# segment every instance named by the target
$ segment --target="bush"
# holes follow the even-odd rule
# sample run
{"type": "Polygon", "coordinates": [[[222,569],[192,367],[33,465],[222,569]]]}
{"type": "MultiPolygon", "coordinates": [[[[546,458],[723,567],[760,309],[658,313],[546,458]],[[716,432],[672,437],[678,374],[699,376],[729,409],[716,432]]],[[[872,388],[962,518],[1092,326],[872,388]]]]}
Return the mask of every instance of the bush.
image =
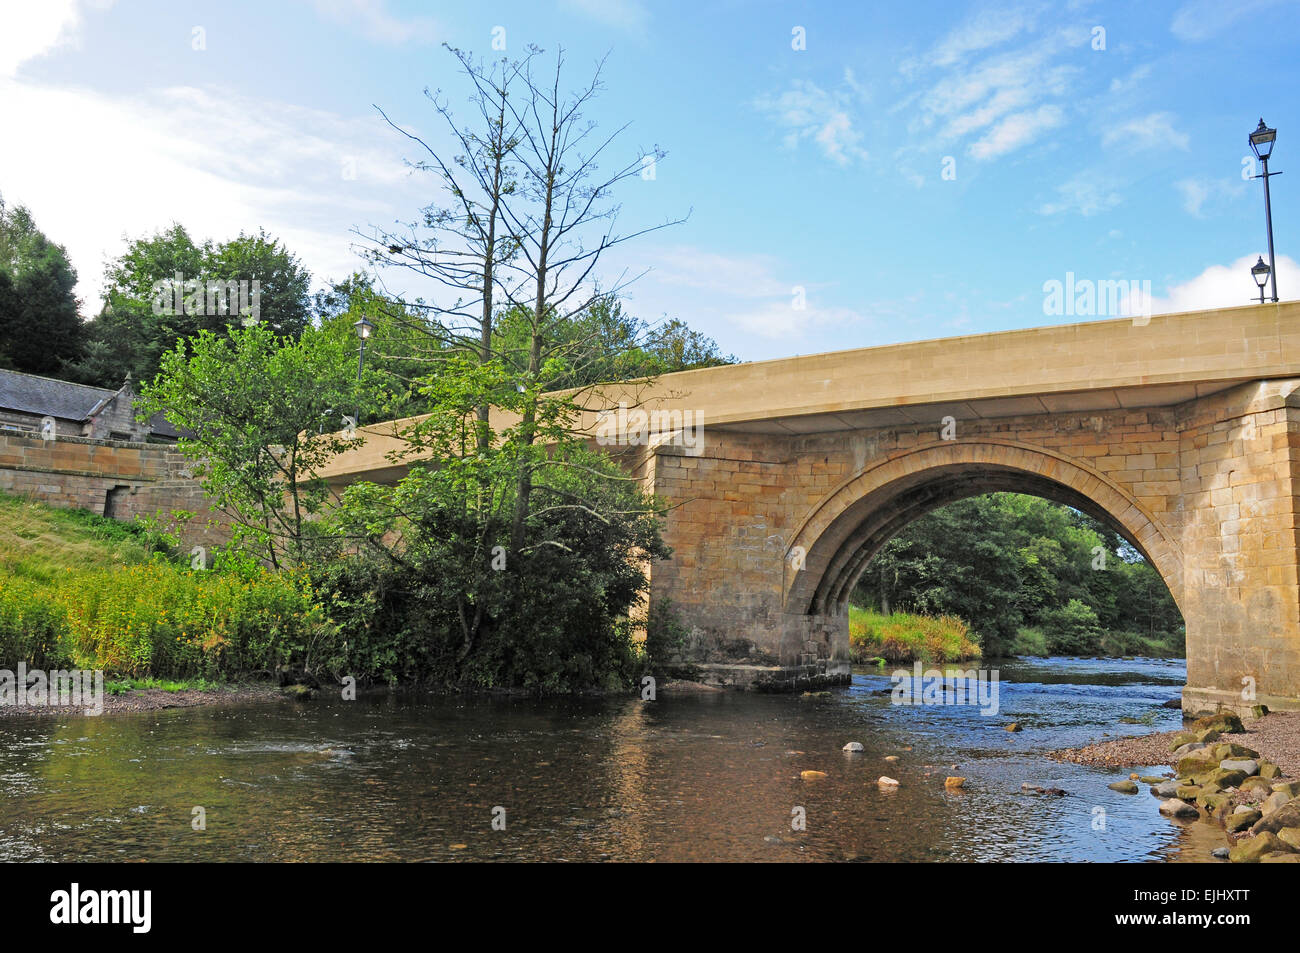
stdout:
{"type": "Polygon", "coordinates": [[[1044,613],[1042,626],[1051,655],[1085,655],[1098,653],[1101,649],[1101,642],[1105,633],[1100,626],[1097,614],[1091,607],[1077,599],[1070,599],[1065,606],[1044,613]]]}

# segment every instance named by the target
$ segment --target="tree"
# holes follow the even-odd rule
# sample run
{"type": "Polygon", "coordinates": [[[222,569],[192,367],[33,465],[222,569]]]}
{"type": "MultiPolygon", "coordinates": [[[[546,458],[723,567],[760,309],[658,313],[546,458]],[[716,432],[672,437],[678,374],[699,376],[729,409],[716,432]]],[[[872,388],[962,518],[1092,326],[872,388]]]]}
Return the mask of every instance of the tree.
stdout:
{"type": "Polygon", "coordinates": [[[257,320],[275,332],[297,338],[311,323],[310,275],[284,246],[261,230],[254,235],[241,234],[228,242],[196,244],[184,227],[175,223],[164,231],[130,241],[125,252],[107,265],[103,309],[89,324],[85,358],[75,367],[78,378],[105,386],[118,383],[128,371],[136,380],[149,381],[158,373],[163,353],[205,331],[219,335],[257,320]]]}
{"type": "Polygon", "coordinates": [[[342,407],[351,407],[359,397],[347,351],[338,340],[313,329],[296,340],[278,335],[261,324],[219,335],[205,329],[163,356],[160,376],[142,392],[142,417],[161,411],[171,422],[193,434],[180,439],[180,450],[193,460],[195,474],[236,530],[236,543],[277,567],[304,563],[311,554],[311,545],[320,535],[315,520],[329,496],[328,488],[313,475],[326,461],[350,445],[350,435],[334,430],[342,407]]]}
{"type": "Polygon", "coordinates": [[[68,363],[80,360],[83,350],[84,330],[79,314],[79,302],[75,295],[76,273],[63,246],[54,244],[37,227],[29,211],[21,205],[8,210],[0,197],[0,273],[6,278],[6,287],[0,290],[0,363],[20,371],[44,375],[58,375],[68,363]]]}

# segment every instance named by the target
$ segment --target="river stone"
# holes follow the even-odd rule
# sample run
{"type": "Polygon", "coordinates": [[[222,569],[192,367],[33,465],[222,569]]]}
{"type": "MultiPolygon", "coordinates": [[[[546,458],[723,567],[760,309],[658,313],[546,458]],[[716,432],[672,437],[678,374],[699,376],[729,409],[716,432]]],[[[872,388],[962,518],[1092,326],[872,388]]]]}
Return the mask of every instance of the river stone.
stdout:
{"type": "Polygon", "coordinates": [[[1231,803],[1231,796],[1223,793],[1213,793],[1202,791],[1195,800],[1197,804],[1211,814],[1217,816],[1221,815],[1231,803]]]}
{"type": "Polygon", "coordinates": [[[896,787],[900,784],[898,781],[887,776],[881,776],[877,781],[878,786],[885,788],[896,787]]]}
{"type": "Polygon", "coordinates": [[[1180,777],[1191,776],[1215,765],[1210,754],[1197,752],[1181,758],[1177,761],[1175,770],[1180,777]]]}
{"type": "Polygon", "coordinates": [[[963,787],[966,780],[964,777],[956,776],[947,776],[945,779],[945,788],[954,789],[963,787]]]}
{"type": "Polygon", "coordinates": [[[1162,802],[1159,807],[1159,812],[1167,816],[1199,816],[1199,811],[1195,806],[1177,798],[1172,798],[1162,802]]]}
{"type": "Polygon", "coordinates": [[[1247,777],[1247,772],[1241,769],[1220,767],[1210,773],[1206,779],[1206,783],[1210,785],[1217,785],[1219,789],[1232,788],[1238,787],[1247,777]]]}
{"type": "Polygon", "coordinates": [[[1169,779],[1162,782],[1151,789],[1151,793],[1160,798],[1169,798],[1176,797],[1178,790],[1181,785],[1177,779],[1169,779]]]}
{"type": "Polygon", "coordinates": [[[1263,704],[1258,704],[1252,707],[1251,712],[1253,719],[1258,719],[1262,718],[1269,713],[1269,708],[1263,704]]]}
{"type": "Polygon", "coordinates": [[[800,772],[800,777],[804,780],[817,780],[826,778],[827,774],[824,772],[816,770],[804,770],[800,772]]]}
{"type": "Polygon", "coordinates": [[[1192,741],[1181,745],[1173,749],[1173,759],[1175,762],[1195,752],[1204,750],[1208,747],[1205,743],[1192,741]]]}
{"type": "Polygon", "coordinates": [[[1274,833],[1282,828],[1300,826],[1300,798],[1292,799],[1276,807],[1269,807],[1275,797],[1286,797],[1280,792],[1276,792],[1265,805],[1264,817],[1252,827],[1252,831],[1257,834],[1266,831],[1274,833]]]}
{"type": "Polygon", "coordinates": [[[1225,733],[1242,733],[1245,729],[1239,716],[1230,712],[1220,712],[1213,715],[1197,719],[1191,726],[1191,731],[1214,730],[1225,733]]]}
{"type": "Polygon", "coordinates": [[[865,751],[865,747],[862,743],[856,742],[848,742],[842,747],[842,751],[849,752],[861,752],[865,751]]]}
{"type": "Polygon", "coordinates": [[[1108,784],[1108,788],[1121,793],[1130,794],[1136,794],[1139,790],[1138,786],[1133,780],[1123,780],[1108,784]]]}
{"type": "Polygon", "coordinates": [[[1145,784],[1152,785],[1158,785],[1165,782],[1166,778],[1162,776],[1141,776],[1137,779],[1145,784]]]}
{"type": "Polygon", "coordinates": [[[1267,780],[1261,777],[1249,777],[1239,785],[1239,790],[1246,792],[1253,790],[1259,790],[1267,796],[1271,791],[1271,783],[1267,780]]]}
{"type": "Polygon", "coordinates": [[[1262,810],[1267,815],[1279,811],[1290,803],[1292,799],[1280,792],[1273,792],[1265,801],[1262,810]]]}
{"type": "Polygon", "coordinates": [[[1217,859],[1225,860],[1228,859],[1230,852],[1229,848],[1225,847],[1220,847],[1212,850],[1211,852],[1211,856],[1217,859]]]}
{"type": "Polygon", "coordinates": [[[1004,726],[1005,730],[1009,732],[1018,732],[1023,730],[1021,725],[1015,721],[1004,726]]]}
{"type": "Polygon", "coordinates": [[[1263,854],[1278,852],[1286,852],[1291,849],[1273,833],[1267,831],[1238,842],[1230,851],[1229,858],[1232,863],[1250,863],[1257,862],[1263,854]]]}
{"type": "Polygon", "coordinates": [[[1215,745],[1214,756],[1221,760],[1227,758],[1261,759],[1258,752],[1243,745],[1232,742],[1215,745]]]}
{"type": "Polygon", "coordinates": [[[1194,733],[1194,738],[1197,742],[1206,743],[1217,741],[1220,737],[1221,733],[1218,729],[1212,728],[1205,728],[1194,733]]]}
{"type": "Polygon", "coordinates": [[[1236,833],[1244,830],[1252,826],[1255,822],[1259,820],[1261,815],[1258,811],[1248,809],[1243,813],[1234,813],[1230,815],[1225,819],[1224,824],[1225,830],[1230,833],[1236,833]]]}
{"type": "Polygon", "coordinates": [[[1259,776],[1268,779],[1275,779],[1281,776],[1281,770],[1277,765],[1267,761],[1261,761],[1260,765],[1259,776]]]}
{"type": "Polygon", "coordinates": [[[1170,743],[1170,749],[1177,757],[1183,749],[1192,748],[1192,749],[1206,747],[1203,743],[1197,741],[1194,734],[1187,732],[1181,732],[1174,736],[1170,743]]]}
{"type": "Polygon", "coordinates": [[[1300,782],[1294,781],[1289,782],[1280,782],[1272,785],[1272,791],[1283,793],[1289,798],[1300,796],[1300,782]]]}
{"type": "Polygon", "coordinates": [[[1300,851],[1300,826],[1295,826],[1291,827],[1284,827],[1277,831],[1277,837],[1291,848],[1300,851]]]}
{"type": "Polygon", "coordinates": [[[1182,784],[1177,788],[1175,798],[1186,801],[1194,801],[1200,792],[1200,786],[1194,785],[1182,784]]]}
{"type": "Polygon", "coordinates": [[[1249,759],[1225,759],[1220,762],[1220,769],[1227,771],[1237,771],[1244,772],[1244,776],[1252,776],[1258,773],[1260,766],[1257,760],[1249,759]]]}

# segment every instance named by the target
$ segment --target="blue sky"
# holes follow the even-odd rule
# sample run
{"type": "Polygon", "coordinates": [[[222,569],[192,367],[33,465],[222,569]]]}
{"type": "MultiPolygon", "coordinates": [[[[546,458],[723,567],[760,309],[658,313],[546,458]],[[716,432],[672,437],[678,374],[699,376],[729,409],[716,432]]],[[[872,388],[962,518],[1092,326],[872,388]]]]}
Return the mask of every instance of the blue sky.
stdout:
{"type": "MultiPolygon", "coordinates": [[[[429,180],[404,168],[413,149],[375,116],[374,103],[411,131],[442,141],[423,88],[442,88],[455,103],[465,95],[442,41],[490,56],[494,28],[503,27],[507,54],[563,45],[575,84],[607,52],[606,89],[592,115],[607,129],[631,121],[616,150],[631,159],[655,143],[669,152],[652,179],[627,181],[618,196],[627,229],[691,212],[689,221],[625,246],[609,262],[607,281],[623,269],[651,271],[628,290],[628,308],[648,321],[680,316],[744,360],[1057,323],[1044,309],[1044,282],[1066,278],[1149,281],[1157,312],[1246,303],[1254,289],[1246,269],[1265,248],[1261,184],[1242,178],[1248,135],[1262,115],[1279,133],[1272,180],[1281,297],[1300,295],[1300,84],[1300,3],[1262,0],[1165,3],[656,3],[621,0],[448,3],[347,0],[202,3],[54,1],[4,4],[0,54],[0,194],[31,207],[42,227],[72,253],[87,314],[94,312],[105,260],[123,249],[123,241],[179,221],[199,237],[223,238],[264,225],[298,253],[320,282],[357,268],[350,229],[408,219],[431,195],[429,180]]],[[[394,289],[417,291],[392,274],[394,289]]]]}

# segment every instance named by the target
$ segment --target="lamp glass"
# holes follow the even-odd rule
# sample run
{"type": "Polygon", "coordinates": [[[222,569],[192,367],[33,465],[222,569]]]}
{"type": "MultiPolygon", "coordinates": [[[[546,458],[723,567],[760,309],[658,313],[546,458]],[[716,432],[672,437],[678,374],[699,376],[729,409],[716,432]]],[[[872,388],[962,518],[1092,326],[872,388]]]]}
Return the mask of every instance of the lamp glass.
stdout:
{"type": "Polygon", "coordinates": [[[373,330],[373,326],[363,318],[353,324],[359,339],[364,340],[368,338],[373,330]]]}
{"type": "Polygon", "coordinates": [[[1258,287],[1263,288],[1267,281],[1271,270],[1269,265],[1262,260],[1261,255],[1255,266],[1252,266],[1251,273],[1258,287]]]}
{"type": "Polygon", "coordinates": [[[1276,129],[1268,128],[1261,119],[1258,127],[1249,137],[1250,144],[1257,158],[1266,159],[1270,156],[1276,137],[1276,129]]]}

